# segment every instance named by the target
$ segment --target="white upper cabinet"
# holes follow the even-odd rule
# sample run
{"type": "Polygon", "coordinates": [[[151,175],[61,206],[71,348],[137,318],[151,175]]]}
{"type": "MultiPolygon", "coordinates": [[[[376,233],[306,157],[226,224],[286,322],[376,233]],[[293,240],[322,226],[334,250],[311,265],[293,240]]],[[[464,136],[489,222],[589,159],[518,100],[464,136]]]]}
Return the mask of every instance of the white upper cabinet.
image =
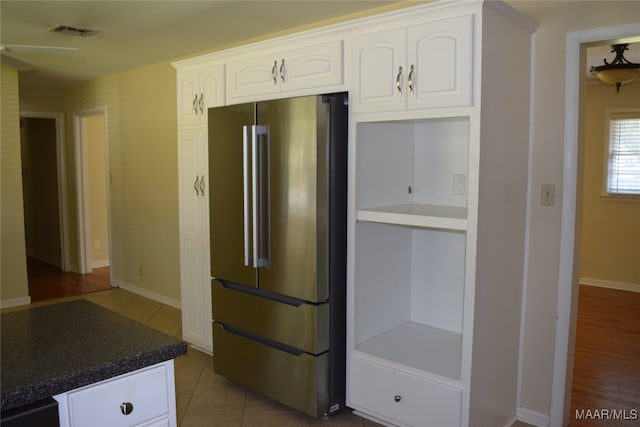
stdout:
{"type": "Polygon", "coordinates": [[[465,15],[457,17],[430,22],[403,28],[356,36],[353,41],[353,66],[354,80],[352,102],[354,112],[369,112],[413,110],[435,108],[467,106],[471,104],[472,72],[472,45],[473,15],[465,15]]]}
{"type": "Polygon", "coordinates": [[[192,70],[179,71],[177,80],[178,82],[178,126],[189,126],[206,125],[208,108],[224,104],[224,64],[215,64],[192,70]]]}
{"type": "Polygon", "coordinates": [[[229,62],[227,66],[228,73],[227,80],[227,100],[229,104],[254,101],[282,93],[288,96],[309,93],[316,89],[327,89],[321,92],[332,91],[337,86],[343,85],[343,40],[329,42],[291,50],[280,53],[255,57],[229,62]]]}

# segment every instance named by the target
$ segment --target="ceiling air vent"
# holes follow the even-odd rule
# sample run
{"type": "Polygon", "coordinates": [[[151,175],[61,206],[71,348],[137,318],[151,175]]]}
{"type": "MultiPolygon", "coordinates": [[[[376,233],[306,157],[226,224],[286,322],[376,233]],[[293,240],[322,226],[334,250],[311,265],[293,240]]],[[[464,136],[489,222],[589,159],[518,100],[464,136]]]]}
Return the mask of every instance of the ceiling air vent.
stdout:
{"type": "Polygon", "coordinates": [[[49,29],[49,31],[59,33],[71,35],[76,36],[80,36],[85,37],[94,35],[98,33],[98,31],[69,26],[63,25],[57,25],[49,29]]]}

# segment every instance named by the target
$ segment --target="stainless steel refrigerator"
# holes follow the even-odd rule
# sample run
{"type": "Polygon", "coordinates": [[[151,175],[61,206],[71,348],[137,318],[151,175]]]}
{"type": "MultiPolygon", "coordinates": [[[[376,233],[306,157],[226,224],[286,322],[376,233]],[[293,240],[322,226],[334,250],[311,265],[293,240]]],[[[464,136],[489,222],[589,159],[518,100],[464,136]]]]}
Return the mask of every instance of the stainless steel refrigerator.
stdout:
{"type": "Polygon", "coordinates": [[[347,94],[331,94],[211,108],[208,113],[210,190],[210,213],[214,363],[215,372],[311,416],[329,415],[344,406],[345,388],[346,198],[347,176],[347,94]]]}

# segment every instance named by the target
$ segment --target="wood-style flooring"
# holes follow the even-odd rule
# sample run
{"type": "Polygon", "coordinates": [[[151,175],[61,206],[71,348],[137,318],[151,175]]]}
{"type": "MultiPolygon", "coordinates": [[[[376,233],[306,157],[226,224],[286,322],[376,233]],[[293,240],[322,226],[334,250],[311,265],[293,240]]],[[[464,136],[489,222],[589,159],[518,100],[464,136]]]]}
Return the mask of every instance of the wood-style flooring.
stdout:
{"type": "Polygon", "coordinates": [[[32,302],[37,302],[57,298],[73,296],[103,290],[110,289],[110,268],[108,267],[93,269],[92,273],[83,275],[69,272],[64,272],[58,267],[32,257],[27,257],[28,283],[30,297],[32,302]]]}
{"type": "Polygon", "coordinates": [[[579,293],[573,384],[571,410],[571,427],[584,426],[597,426],[610,427],[640,425],[640,293],[581,285],[579,293]]]}

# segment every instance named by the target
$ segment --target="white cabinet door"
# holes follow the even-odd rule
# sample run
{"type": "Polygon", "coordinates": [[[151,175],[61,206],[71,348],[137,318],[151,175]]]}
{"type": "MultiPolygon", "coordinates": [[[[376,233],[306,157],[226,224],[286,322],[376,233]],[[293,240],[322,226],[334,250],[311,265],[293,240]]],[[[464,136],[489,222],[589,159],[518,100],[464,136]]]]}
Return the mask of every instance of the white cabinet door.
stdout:
{"type": "Polygon", "coordinates": [[[403,95],[406,88],[405,80],[406,76],[406,29],[393,30],[359,36],[353,39],[353,81],[351,98],[354,112],[395,111],[404,110],[406,101],[403,95]]]}
{"type": "Polygon", "coordinates": [[[285,65],[279,69],[282,92],[289,92],[338,85],[343,83],[343,44],[340,40],[332,42],[289,51],[284,53],[282,59],[285,65]]]}
{"type": "Polygon", "coordinates": [[[96,427],[145,426],[176,425],[175,390],[173,360],[171,360],[126,374],[54,396],[59,405],[60,425],[64,427],[82,427],[91,426],[96,427]]]}
{"type": "Polygon", "coordinates": [[[408,51],[409,74],[412,66],[414,70],[412,75],[408,77],[410,86],[407,101],[409,109],[415,109],[462,106],[470,105],[471,101],[472,61],[472,48],[471,44],[473,20],[472,14],[414,26],[408,29],[408,51]]]}
{"type": "Polygon", "coordinates": [[[279,96],[283,94],[301,94],[325,87],[331,87],[343,84],[343,40],[339,40],[317,45],[231,62],[227,66],[228,73],[226,79],[228,103],[250,102],[279,96]]]}
{"type": "Polygon", "coordinates": [[[199,113],[198,106],[200,89],[199,74],[199,70],[191,70],[191,71],[178,72],[178,119],[179,125],[192,125],[200,123],[201,117],[199,113]]]}
{"type": "Polygon", "coordinates": [[[211,351],[212,343],[211,327],[210,284],[208,192],[208,153],[206,129],[182,129],[179,136],[180,234],[182,328],[183,339],[205,350],[211,351]]]}
{"type": "Polygon", "coordinates": [[[206,125],[208,108],[224,104],[224,66],[221,64],[215,64],[198,69],[178,72],[178,125],[183,126],[206,125]]]}
{"type": "Polygon", "coordinates": [[[265,95],[279,92],[279,87],[280,83],[279,72],[280,63],[277,55],[265,55],[267,56],[254,57],[244,60],[230,62],[227,66],[228,74],[226,82],[228,101],[230,103],[235,103],[254,100],[258,97],[265,95]]]}
{"type": "Polygon", "coordinates": [[[472,15],[458,17],[425,23],[409,27],[358,36],[353,38],[353,69],[352,110],[357,113],[412,110],[465,106],[471,104],[472,58],[472,39],[473,19],[472,15]]]}

